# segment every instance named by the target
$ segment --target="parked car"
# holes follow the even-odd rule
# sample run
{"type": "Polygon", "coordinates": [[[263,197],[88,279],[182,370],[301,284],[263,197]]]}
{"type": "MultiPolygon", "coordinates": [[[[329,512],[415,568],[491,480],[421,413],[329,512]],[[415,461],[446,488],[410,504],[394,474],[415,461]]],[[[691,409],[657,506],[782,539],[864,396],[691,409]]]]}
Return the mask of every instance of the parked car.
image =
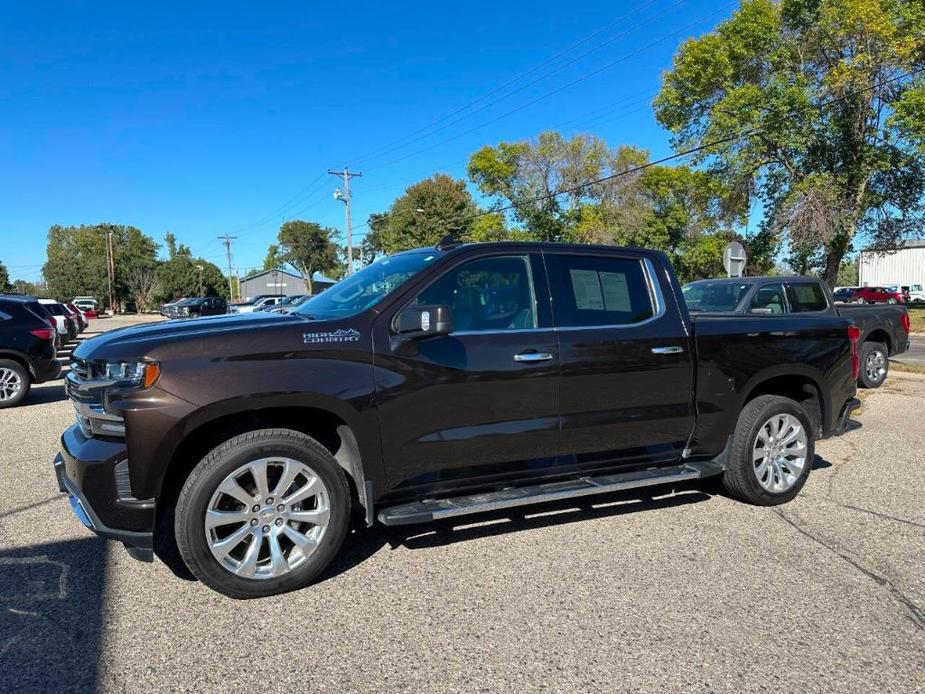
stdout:
{"type": "Polygon", "coordinates": [[[189,299],[176,305],[177,310],[176,315],[170,316],[179,318],[218,315],[227,313],[227,305],[224,299],[220,297],[206,297],[189,299]]]}
{"type": "Polygon", "coordinates": [[[294,296],[292,301],[287,303],[285,300],[278,305],[269,309],[270,312],[275,313],[289,313],[295,310],[299,306],[313,297],[315,295],[306,294],[295,297],[294,296]]]}
{"type": "Polygon", "coordinates": [[[247,302],[233,304],[229,309],[229,313],[248,313],[276,306],[284,298],[284,295],[261,295],[247,302]]]}
{"type": "Polygon", "coordinates": [[[836,287],[833,292],[832,295],[833,300],[838,303],[851,303],[854,293],[859,288],[855,287],[836,287]]]}
{"type": "Polygon", "coordinates": [[[34,383],[40,383],[59,377],[61,366],[56,358],[55,330],[43,313],[35,297],[19,295],[0,295],[0,408],[13,407],[25,399],[34,383]]]}
{"type": "Polygon", "coordinates": [[[909,343],[910,320],[905,305],[893,305],[859,306],[833,303],[826,286],[820,279],[811,277],[754,277],[744,278],[702,280],[685,285],[682,291],[689,310],[698,313],[743,313],[767,315],[816,314],[832,314],[851,319],[859,329],[859,354],[862,367],[859,372],[858,384],[868,388],[880,387],[888,374],[889,357],[907,351],[909,343]]]}
{"type": "Polygon", "coordinates": [[[907,303],[921,303],[925,302],[925,289],[922,284],[912,284],[907,286],[903,285],[903,290],[908,298],[907,303]]]}
{"type": "Polygon", "coordinates": [[[42,298],[37,300],[51,315],[56,325],[57,330],[63,341],[71,341],[75,340],[78,333],[77,323],[68,310],[59,302],[53,299],[48,299],[42,298]]]}
{"type": "Polygon", "coordinates": [[[284,297],[274,304],[265,304],[257,310],[268,312],[280,312],[284,309],[290,306],[295,305],[307,295],[292,295],[284,297]]]}
{"type": "Polygon", "coordinates": [[[161,315],[168,317],[171,317],[171,314],[176,314],[176,307],[182,302],[188,301],[190,297],[181,297],[169,302],[162,304],[160,310],[161,315]]]}
{"type": "Polygon", "coordinates": [[[805,315],[689,316],[669,260],[662,252],[608,247],[507,242],[465,245],[446,240],[440,246],[379,259],[286,315],[254,313],[134,327],[105,334],[78,346],[66,382],[78,419],[65,433],[53,467],[80,520],[103,537],[121,540],[135,557],[152,561],[156,525],[160,544],[172,537],[189,569],[208,586],[236,598],[267,596],[306,585],[336,557],[356,509],[368,524],[401,525],[598,493],[719,476],[729,493],[752,504],[775,505],[794,499],[811,472],[816,438],[841,433],[855,407],[858,329],[831,311],[805,315]]]}
{"type": "Polygon", "coordinates": [[[81,310],[88,319],[97,318],[98,316],[98,304],[96,300],[91,297],[76,297],[72,303],[80,310],[81,310]]]}
{"type": "Polygon", "coordinates": [[[890,304],[905,303],[905,296],[897,285],[892,291],[890,288],[877,286],[878,287],[860,287],[854,290],[849,303],[869,304],[874,303],[886,303],[890,304]]]}
{"type": "Polygon", "coordinates": [[[72,303],[62,304],[65,308],[74,319],[77,324],[78,329],[78,333],[82,333],[89,325],[89,319],[85,316],[83,312],[72,303]]]}

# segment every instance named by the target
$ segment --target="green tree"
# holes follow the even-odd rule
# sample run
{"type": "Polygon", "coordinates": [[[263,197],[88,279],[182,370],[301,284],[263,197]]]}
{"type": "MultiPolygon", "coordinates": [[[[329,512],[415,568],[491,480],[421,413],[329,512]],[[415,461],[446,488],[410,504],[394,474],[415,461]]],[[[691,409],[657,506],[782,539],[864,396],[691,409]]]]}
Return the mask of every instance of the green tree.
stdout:
{"type": "Polygon", "coordinates": [[[593,187],[587,187],[561,195],[557,193],[602,176],[607,166],[609,153],[603,139],[588,135],[579,135],[569,140],[556,131],[548,131],[540,134],[536,140],[511,143],[502,142],[497,147],[485,146],[471,156],[468,166],[468,177],[484,195],[494,198],[496,207],[511,205],[515,221],[537,240],[548,241],[570,240],[567,233],[573,226],[581,204],[594,192],[593,187]]]}
{"type": "MultiPolygon", "coordinates": [[[[156,267],[156,286],[151,295],[161,301],[169,301],[182,297],[200,296],[200,277],[202,296],[218,296],[228,299],[228,281],[218,266],[202,258],[194,257],[186,245],[178,243],[174,234],[168,232],[165,237],[165,243],[169,256],[156,267]]],[[[144,288],[145,276],[136,277],[138,289],[144,288]]]]}
{"type": "Polygon", "coordinates": [[[278,236],[278,246],[279,258],[300,273],[305,281],[309,294],[313,293],[312,274],[317,271],[323,273],[334,273],[339,265],[338,254],[338,247],[334,241],[338,232],[334,228],[323,227],[315,222],[292,220],[284,223],[280,228],[278,236]]]}
{"type": "Polygon", "coordinates": [[[386,254],[383,244],[383,232],[387,224],[388,216],[386,213],[373,213],[368,217],[367,226],[368,230],[364,236],[361,245],[360,251],[361,261],[364,266],[373,263],[380,256],[386,254]]]}
{"type": "Polygon", "coordinates": [[[925,5],[919,0],[743,0],[740,9],[713,32],[682,45],[655,101],[657,120],[671,131],[676,148],[704,147],[695,158],[745,199],[757,198],[764,210],[763,244],[785,235],[792,253],[791,265],[818,270],[831,286],[856,234],[868,236],[874,245],[887,245],[921,227],[925,171],[925,75],[907,76],[925,66],[925,5]]]}
{"type": "Polygon", "coordinates": [[[859,278],[859,260],[856,258],[843,261],[838,272],[835,283],[836,286],[845,286],[854,287],[858,286],[859,278]]]}
{"type": "Polygon", "coordinates": [[[20,279],[17,279],[12,282],[12,291],[16,293],[44,298],[48,297],[47,289],[43,283],[35,283],[20,279]]]}
{"type": "Polygon", "coordinates": [[[4,263],[0,260],[0,292],[9,292],[12,288],[9,275],[8,270],[4,263]]]}
{"type": "Polygon", "coordinates": [[[263,270],[270,270],[281,266],[285,261],[281,258],[279,246],[276,244],[270,244],[263,262],[263,270]]]}
{"type": "Polygon", "coordinates": [[[112,286],[116,310],[134,305],[130,280],[137,268],[149,268],[155,265],[158,245],[149,237],[136,228],[131,226],[102,223],[94,225],[68,226],[53,225],[48,232],[47,259],[43,271],[50,295],[63,299],[79,295],[87,295],[108,299],[107,236],[112,235],[115,278],[112,286]]]}
{"type": "Polygon", "coordinates": [[[463,180],[454,179],[446,174],[437,173],[432,176],[408,187],[403,194],[395,200],[384,215],[371,220],[370,230],[374,235],[369,244],[375,243],[386,253],[393,253],[411,248],[434,245],[442,238],[449,234],[461,239],[467,238],[478,209],[463,180]]]}

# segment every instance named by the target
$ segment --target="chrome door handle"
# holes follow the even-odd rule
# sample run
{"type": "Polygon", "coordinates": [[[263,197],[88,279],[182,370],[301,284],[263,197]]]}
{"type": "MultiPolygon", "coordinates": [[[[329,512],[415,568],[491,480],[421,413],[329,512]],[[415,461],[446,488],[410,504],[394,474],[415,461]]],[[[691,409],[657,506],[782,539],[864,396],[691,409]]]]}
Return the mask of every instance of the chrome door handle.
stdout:
{"type": "Polygon", "coordinates": [[[530,363],[548,361],[553,359],[553,354],[542,352],[525,352],[513,355],[514,361],[530,363]]]}
{"type": "Polygon", "coordinates": [[[675,345],[673,346],[669,346],[655,347],[650,350],[654,354],[679,354],[684,352],[683,347],[675,345]]]}

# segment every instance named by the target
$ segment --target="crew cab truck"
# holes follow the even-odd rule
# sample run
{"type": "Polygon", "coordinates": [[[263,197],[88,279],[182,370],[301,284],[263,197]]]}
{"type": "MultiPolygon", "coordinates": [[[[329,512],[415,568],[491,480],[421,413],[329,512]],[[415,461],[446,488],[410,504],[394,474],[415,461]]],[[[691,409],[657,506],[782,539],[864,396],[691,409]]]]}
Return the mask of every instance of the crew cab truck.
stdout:
{"type": "Polygon", "coordinates": [[[661,252],[625,248],[516,243],[461,245],[447,239],[436,247],[405,252],[375,262],[287,314],[258,312],[124,328],[87,340],[76,349],[66,384],[78,421],[64,432],[54,465],[59,483],[81,520],[100,535],[122,541],[137,558],[152,560],[155,541],[172,539],[190,570],[207,585],[234,598],[266,596],[305,586],[327,566],[341,546],[352,518],[395,526],[584,495],[719,476],[729,493],[748,503],[770,505],[788,502],[803,488],[813,464],[815,440],[844,430],[856,400],[857,329],[837,315],[690,317],[669,262],[661,252]]]}
{"type": "Polygon", "coordinates": [[[886,380],[889,367],[889,357],[904,353],[909,347],[910,320],[906,307],[900,304],[852,305],[837,302],[825,283],[819,278],[803,276],[758,277],[710,279],[697,281],[685,285],[682,290],[689,311],[694,315],[717,314],[722,315],[735,314],[766,315],[784,318],[794,315],[834,315],[851,320],[860,332],[858,347],[861,366],[858,376],[858,384],[866,388],[877,388],[886,380]]]}

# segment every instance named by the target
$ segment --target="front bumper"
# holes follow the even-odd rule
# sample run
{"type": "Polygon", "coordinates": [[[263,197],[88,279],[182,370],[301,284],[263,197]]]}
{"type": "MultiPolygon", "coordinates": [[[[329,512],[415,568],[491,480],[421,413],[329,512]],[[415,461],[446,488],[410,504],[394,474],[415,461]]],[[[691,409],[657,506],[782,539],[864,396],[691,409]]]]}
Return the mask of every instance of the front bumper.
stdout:
{"type": "Polygon", "coordinates": [[[61,450],[54,459],[54,467],[60,490],[67,494],[72,508],[80,521],[91,530],[102,537],[123,542],[133,555],[144,557],[153,547],[153,533],[156,515],[155,499],[138,500],[126,495],[125,485],[117,482],[117,466],[126,460],[126,449],[123,441],[85,437],[75,424],[62,435],[61,450]]]}

